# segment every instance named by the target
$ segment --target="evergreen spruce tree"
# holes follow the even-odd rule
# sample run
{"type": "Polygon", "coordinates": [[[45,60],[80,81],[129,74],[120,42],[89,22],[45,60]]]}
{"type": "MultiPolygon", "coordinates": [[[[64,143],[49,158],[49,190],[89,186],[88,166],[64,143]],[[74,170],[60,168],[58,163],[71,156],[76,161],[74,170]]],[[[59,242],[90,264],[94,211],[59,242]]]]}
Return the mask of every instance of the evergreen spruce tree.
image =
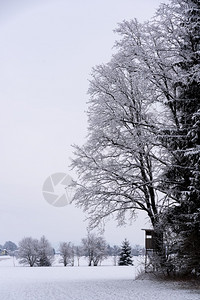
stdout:
{"type": "Polygon", "coordinates": [[[121,248],[119,260],[118,264],[122,266],[122,265],[126,266],[131,265],[133,265],[131,251],[131,247],[128,240],[125,239],[125,241],[123,241],[121,248]]]}
{"type": "Polygon", "coordinates": [[[180,44],[176,66],[179,76],[179,80],[173,85],[177,91],[177,97],[173,101],[173,106],[176,111],[176,126],[174,130],[166,133],[167,139],[167,147],[172,155],[172,163],[165,175],[165,187],[170,190],[171,194],[176,201],[176,205],[168,210],[165,215],[166,217],[166,223],[176,235],[176,241],[172,250],[173,254],[173,269],[179,273],[186,274],[196,274],[200,273],[200,181],[200,86],[199,82],[200,50],[200,0],[173,0],[172,3],[176,11],[179,20],[181,20],[179,24],[179,38],[180,44]]]}

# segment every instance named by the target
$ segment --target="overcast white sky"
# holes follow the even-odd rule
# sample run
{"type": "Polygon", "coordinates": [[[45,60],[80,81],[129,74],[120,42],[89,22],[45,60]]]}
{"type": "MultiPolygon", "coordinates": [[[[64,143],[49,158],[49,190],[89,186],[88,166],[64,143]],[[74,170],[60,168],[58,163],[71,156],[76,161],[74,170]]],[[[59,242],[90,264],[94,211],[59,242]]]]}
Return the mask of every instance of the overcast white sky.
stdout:
{"type": "MultiPolygon", "coordinates": [[[[56,208],[48,204],[44,199],[42,193],[42,186],[45,179],[53,173],[60,172],[70,173],[69,166],[72,155],[72,144],[83,144],[87,131],[86,103],[88,99],[87,92],[89,75],[93,66],[109,61],[113,52],[112,47],[117,37],[113,32],[119,22],[125,19],[129,20],[136,17],[141,21],[151,18],[160,3],[169,1],[150,0],[26,0],[0,0],[0,136],[1,142],[0,167],[0,245],[7,240],[11,240],[17,243],[23,236],[32,236],[38,238],[44,234],[54,245],[62,241],[71,241],[78,244],[86,234],[87,223],[82,222],[85,217],[82,211],[71,205],[60,208],[56,208]]],[[[114,222],[107,223],[105,237],[110,244],[120,244],[126,236],[132,244],[143,244],[144,238],[141,229],[148,227],[142,215],[132,226],[117,228],[114,222]]]]}

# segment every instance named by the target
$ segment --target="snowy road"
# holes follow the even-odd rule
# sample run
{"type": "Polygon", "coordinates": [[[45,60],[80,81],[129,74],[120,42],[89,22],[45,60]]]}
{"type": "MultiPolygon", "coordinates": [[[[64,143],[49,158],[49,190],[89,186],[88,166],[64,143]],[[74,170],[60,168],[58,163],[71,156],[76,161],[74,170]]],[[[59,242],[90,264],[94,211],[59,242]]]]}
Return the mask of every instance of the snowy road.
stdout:
{"type": "Polygon", "coordinates": [[[44,268],[46,267],[38,268],[3,266],[3,261],[0,265],[0,299],[3,300],[88,300],[157,300],[200,300],[200,291],[181,289],[172,283],[164,283],[147,280],[134,280],[135,276],[135,267],[116,267],[112,266],[92,267],[88,267],[84,266],[80,267],[56,267],[44,268]]]}

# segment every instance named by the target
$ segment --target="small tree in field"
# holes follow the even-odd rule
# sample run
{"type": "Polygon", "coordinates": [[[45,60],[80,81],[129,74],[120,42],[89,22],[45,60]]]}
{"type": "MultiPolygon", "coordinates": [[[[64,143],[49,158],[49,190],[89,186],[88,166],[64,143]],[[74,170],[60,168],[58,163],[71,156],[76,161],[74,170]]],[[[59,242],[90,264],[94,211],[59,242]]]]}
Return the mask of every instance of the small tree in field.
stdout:
{"type": "Polygon", "coordinates": [[[19,262],[21,264],[28,265],[31,267],[32,267],[37,264],[38,255],[39,245],[38,240],[30,237],[24,237],[19,243],[19,247],[18,258],[20,259],[19,262]]]}
{"type": "Polygon", "coordinates": [[[75,249],[75,255],[77,259],[78,267],[80,264],[80,259],[83,254],[83,247],[79,246],[76,246],[75,249]]]}
{"type": "Polygon", "coordinates": [[[38,266],[50,266],[52,265],[52,261],[54,256],[54,252],[52,247],[48,240],[44,237],[46,236],[42,236],[39,242],[38,260],[38,266]]]}
{"type": "Polygon", "coordinates": [[[61,244],[60,242],[60,247],[59,247],[61,258],[62,256],[61,262],[65,265],[63,266],[67,266],[71,261],[72,255],[72,247],[70,243],[71,242],[62,242],[61,244]]]}
{"type": "Polygon", "coordinates": [[[114,266],[118,265],[117,264],[118,257],[120,252],[120,247],[116,245],[115,244],[112,248],[112,251],[111,251],[113,259],[114,266]]]}
{"type": "Polygon", "coordinates": [[[131,251],[131,247],[128,240],[125,239],[125,241],[123,241],[121,248],[121,250],[119,258],[119,262],[118,264],[122,266],[122,265],[126,266],[131,265],[133,265],[131,251]]]}
{"type": "Polygon", "coordinates": [[[88,259],[88,265],[91,266],[93,265],[96,266],[104,259],[107,257],[106,251],[107,247],[107,246],[106,242],[104,238],[100,236],[96,236],[95,234],[89,233],[88,233],[87,237],[83,239],[82,238],[83,250],[85,253],[85,255],[88,259]]]}

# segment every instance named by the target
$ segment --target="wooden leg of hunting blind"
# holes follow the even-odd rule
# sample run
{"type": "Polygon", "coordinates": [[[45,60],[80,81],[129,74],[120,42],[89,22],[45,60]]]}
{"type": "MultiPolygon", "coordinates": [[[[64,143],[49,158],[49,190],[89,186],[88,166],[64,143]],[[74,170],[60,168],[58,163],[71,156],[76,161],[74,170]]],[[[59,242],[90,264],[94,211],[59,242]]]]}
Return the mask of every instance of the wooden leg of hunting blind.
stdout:
{"type": "Polygon", "coordinates": [[[147,273],[147,249],[145,252],[145,273],[147,273]]]}

